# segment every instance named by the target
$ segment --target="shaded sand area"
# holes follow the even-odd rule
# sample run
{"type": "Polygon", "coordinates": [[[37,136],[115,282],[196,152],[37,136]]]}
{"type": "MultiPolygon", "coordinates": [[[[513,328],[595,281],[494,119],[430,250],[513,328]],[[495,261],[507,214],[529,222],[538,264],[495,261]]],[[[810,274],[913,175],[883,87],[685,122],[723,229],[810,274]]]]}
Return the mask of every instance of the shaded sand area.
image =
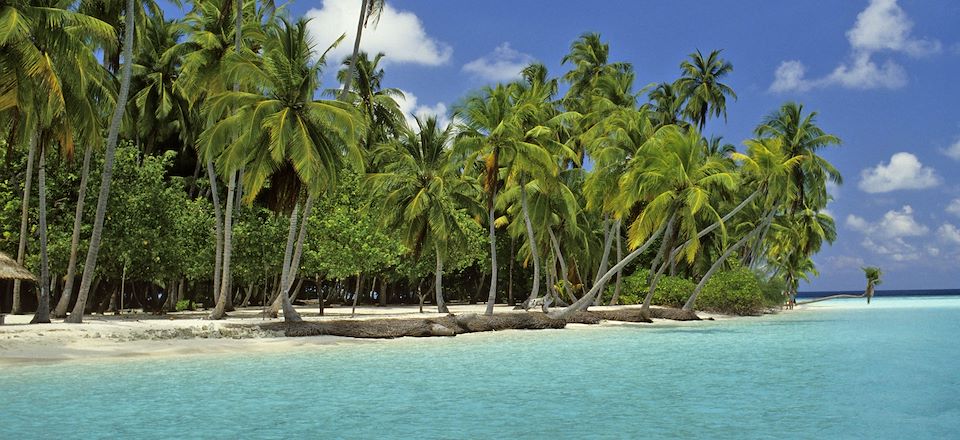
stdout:
{"type": "MultiPolygon", "coordinates": [[[[450,336],[463,333],[512,329],[554,329],[583,324],[656,326],[671,325],[689,318],[676,316],[676,310],[653,308],[653,322],[646,322],[639,314],[639,306],[591,307],[590,313],[580,313],[564,321],[550,319],[541,313],[519,311],[505,305],[497,306],[493,318],[482,316],[485,305],[450,305],[451,316],[427,311],[420,313],[418,306],[358,307],[356,316],[351,318],[351,307],[327,307],[322,317],[315,306],[297,306],[305,322],[288,327],[281,318],[265,318],[262,308],[243,308],[230,313],[227,319],[219,321],[206,320],[207,311],[177,312],[161,316],[133,313],[85,316],[83,324],[66,324],[56,320],[51,324],[28,324],[33,315],[7,315],[5,325],[0,326],[0,364],[152,356],[196,355],[231,352],[261,353],[302,349],[320,345],[359,343],[376,339],[410,336],[450,336]],[[657,316],[668,316],[674,319],[661,319],[657,316]]],[[[699,319],[731,319],[732,317],[699,312],[699,319]]]]}

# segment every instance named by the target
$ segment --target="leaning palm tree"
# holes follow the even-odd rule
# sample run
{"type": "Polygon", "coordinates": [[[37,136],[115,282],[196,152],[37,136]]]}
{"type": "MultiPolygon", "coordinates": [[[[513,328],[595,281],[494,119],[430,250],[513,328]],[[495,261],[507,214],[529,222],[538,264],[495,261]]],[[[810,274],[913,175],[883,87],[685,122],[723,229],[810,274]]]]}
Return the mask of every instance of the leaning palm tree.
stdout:
{"type": "Polygon", "coordinates": [[[681,100],[686,102],[683,113],[698,129],[702,131],[709,116],[717,117],[723,115],[726,121],[726,96],[736,99],[736,95],[730,86],[719,82],[733,70],[732,64],[720,58],[721,51],[714,50],[705,58],[698,49],[696,52],[689,55],[689,59],[681,63],[682,76],[677,80],[676,85],[680,92],[681,100]]]}
{"type": "Polygon", "coordinates": [[[306,231],[304,225],[314,198],[335,184],[339,169],[348,164],[363,166],[356,140],[365,127],[355,108],[343,102],[314,99],[324,58],[312,62],[314,48],[307,35],[307,21],[302,20],[292,23],[280,18],[279,24],[270,28],[261,55],[249,49],[230,57],[226,65],[228,77],[244,80],[256,85],[257,92],[224,91],[208,98],[205,107],[209,128],[202,133],[198,142],[199,150],[204,159],[215,162],[222,174],[229,174],[243,167],[244,200],[249,204],[263,192],[265,197],[277,211],[292,211],[291,223],[285,255],[285,270],[281,280],[279,298],[287,321],[299,320],[299,316],[290,303],[288,293],[295,279],[306,231]],[[298,207],[303,204],[303,214],[299,236],[295,239],[298,207]],[[298,203],[302,195],[306,195],[306,202],[298,203]]]}
{"type": "Polygon", "coordinates": [[[469,178],[460,176],[459,170],[460,164],[450,159],[450,149],[454,136],[454,125],[449,125],[442,130],[434,116],[424,120],[416,118],[418,132],[408,131],[399,138],[379,146],[374,153],[376,163],[382,166],[383,172],[370,174],[368,178],[375,192],[383,196],[384,222],[390,229],[400,231],[400,237],[415,257],[419,257],[425,248],[432,248],[436,258],[435,277],[435,287],[436,303],[439,313],[448,313],[442,290],[442,276],[444,263],[450,252],[456,252],[449,245],[466,234],[457,218],[456,212],[477,204],[475,194],[480,191],[469,178]]]}
{"type": "Polygon", "coordinates": [[[862,267],[867,281],[867,286],[865,292],[867,300],[868,305],[874,295],[874,287],[882,283],[881,277],[882,275],[882,271],[879,267],[871,266],[866,267],[862,267]]]}
{"type": "Polygon", "coordinates": [[[343,87],[339,99],[343,100],[347,98],[349,92],[354,78],[354,73],[356,69],[363,29],[367,27],[372,19],[375,27],[378,22],[382,12],[386,5],[386,0],[362,0],[360,12],[354,44],[352,55],[350,59],[348,72],[343,81],[343,87]]]}

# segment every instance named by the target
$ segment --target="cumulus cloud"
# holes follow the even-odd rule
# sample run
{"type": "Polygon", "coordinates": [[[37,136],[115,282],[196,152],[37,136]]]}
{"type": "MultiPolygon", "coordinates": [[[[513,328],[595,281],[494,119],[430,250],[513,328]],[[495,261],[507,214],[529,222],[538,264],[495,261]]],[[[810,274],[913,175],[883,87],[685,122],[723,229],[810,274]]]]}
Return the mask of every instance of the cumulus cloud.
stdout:
{"type": "Polygon", "coordinates": [[[920,38],[912,36],[913,23],[902,8],[897,4],[897,0],[872,0],[866,9],[860,12],[854,25],[846,34],[851,49],[851,53],[848,60],[841,63],[829,74],[820,78],[810,79],[806,78],[806,67],[798,60],[783,61],[776,70],[774,80],[769,89],[772,93],[780,93],[793,91],[801,92],[820,87],[837,86],[854,89],[872,89],[881,88],[894,89],[902,87],[907,83],[907,75],[903,67],[890,59],[880,63],[875,62],[873,58],[876,53],[885,51],[917,57],[940,52],[942,47],[939,41],[920,38]]]}
{"type": "Polygon", "coordinates": [[[437,118],[440,127],[444,127],[451,122],[448,113],[448,108],[446,104],[442,102],[438,102],[432,105],[420,104],[416,95],[411,92],[401,90],[404,96],[404,99],[397,99],[398,105],[401,111],[405,116],[408,126],[416,130],[417,124],[414,116],[418,117],[422,120],[433,115],[437,118]]]}
{"type": "Polygon", "coordinates": [[[929,233],[929,228],[914,219],[912,206],[906,205],[899,210],[890,210],[879,220],[872,222],[855,215],[847,215],[846,224],[849,228],[864,234],[864,238],[861,243],[863,247],[880,255],[886,256],[895,261],[908,261],[918,259],[921,254],[915,245],[909,242],[908,239],[923,236],[929,233]]]}
{"type": "Polygon", "coordinates": [[[855,257],[840,255],[842,256],[832,256],[827,258],[827,264],[832,268],[837,271],[854,269],[858,269],[866,264],[861,257],[855,257]]]}
{"type": "Polygon", "coordinates": [[[940,239],[946,242],[953,244],[960,245],[960,229],[953,225],[954,224],[945,223],[938,228],[937,234],[940,239]]]}
{"type": "MultiPolygon", "coordinates": [[[[429,36],[419,18],[413,12],[397,10],[388,1],[377,24],[371,23],[364,29],[361,41],[361,49],[369,53],[385,52],[384,63],[408,63],[435,66],[447,63],[452,55],[452,47],[429,36]]],[[[304,16],[311,20],[308,26],[311,37],[316,44],[318,50],[322,51],[342,34],[346,34],[345,40],[328,54],[328,61],[335,64],[351,53],[361,6],[361,0],[322,0],[321,7],[308,10],[304,16]]]]}
{"type": "Polygon", "coordinates": [[[945,210],[949,213],[960,217],[960,198],[952,200],[948,205],[945,210]]]}
{"type": "Polygon", "coordinates": [[[862,190],[868,193],[883,193],[897,190],[912,189],[924,189],[939,185],[941,179],[932,168],[923,166],[921,162],[912,153],[900,152],[892,155],[889,163],[881,163],[874,167],[866,169],[861,172],[861,179],[858,186],[862,190]]]}
{"type": "Polygon", "coordinates": [[[506,81],[510,81],[519,78],[522,69],[534,61],[534,58],[528,54],[522,53],[512,48],[508,42],[506,42],[495,48],[493,52],[482,57],[469,62],[464,65],[462,70],[484,80],[497,82],[506,81]]]}
{"type": "Polygon", "coordinates": [[[960,138],[954,144],[943,150],[944,154],[955,160],[960,161],[960,138]]]}

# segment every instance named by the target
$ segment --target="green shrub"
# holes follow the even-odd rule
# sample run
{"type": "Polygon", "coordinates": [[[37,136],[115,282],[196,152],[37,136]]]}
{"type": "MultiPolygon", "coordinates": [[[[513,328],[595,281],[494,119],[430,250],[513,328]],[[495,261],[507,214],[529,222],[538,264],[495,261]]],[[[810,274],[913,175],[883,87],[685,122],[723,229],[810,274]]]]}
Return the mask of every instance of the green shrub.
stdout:
{"type": "MultiPolygon", "coordinates": [[[[695,288],[695,284],[691,281],[681,277],[661,276],[652,300],[653,304],[671,307],[681,307],[695,288]]],[[[650,271],[645,269],[640,269],[622,279],[621,293],[617,303],[622,305],[641,304],[649,289],[648,277],[650,271]]],[[[610,282],[606,288],[603,298],[603,304],[608,304],[612,298],[616,283],[610,282]]]]}
{"type": "Polygon", "coordinates": [[[697,309],[729,314],[744,315],[751,315],[761,313],[764,307],[764,299],[757,276],[747,268],[737,268],[732,270],[715,273],[708,281],[698,298],[696,305],[697,309]]]}
{"type": "Polygon", "coordinates": [[[777,307],[783,305],[785,297],[784,298],[783,293],[786,289],[786,283],[781,276],[777,276],[767,277],[762,274],[757,274],[757,278],[759,283],[764,305],[766,307],[777,307]]]}
{"type": "Polygon", "coordinates": [[[195,310],[194,303],[188,299],[177,301],[175,306],[175,310],[179,312],[184,311],[191,311],[195,310]]]}

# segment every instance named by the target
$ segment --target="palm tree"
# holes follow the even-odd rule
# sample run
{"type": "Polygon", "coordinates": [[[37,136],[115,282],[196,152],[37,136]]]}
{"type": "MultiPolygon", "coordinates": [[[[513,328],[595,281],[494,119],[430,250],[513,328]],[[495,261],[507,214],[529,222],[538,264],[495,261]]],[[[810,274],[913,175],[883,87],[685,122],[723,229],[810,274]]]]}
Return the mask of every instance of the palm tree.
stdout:
{"type": "MultiPolygon", "coordinates": [[[[240,54],[230,57],[225,65],[229,78],[244,79],[256,84],[257,92],[224,91],[208,98],[205,107],[209,128],[201,134],[197,147],[206,160],[216,160],[217,167],[229,175],[243,166],[244,200],[250,203],[263,192],[275,209],[296,211],[297,201],[304,192],[307,196],[303,211],[307,216],[313,199],[335,183],[339,169],[348,163],[362,165],[356,138],[365,128],[354,107],[343,102],[312,99],[318,87],[323,58],[316,62],[312,61],[313,46],[307,36],[307,22],[303,19],[293,24],[281,18],[279,25],[270,28],[260,56],[247,48],[240,54]]],[[[287,321],[300,319],[289,303],[288,292],[295,278],[306,230],[302,228],[290,261],[288,275],[282,279],[280,296],[287,321]]],[[[225,242],[225,268],[228,246],[225,242]]]]}
{"type": "Polygon", "coordinates": [[[682,76],[677,81],[676,85],[685,104],[683,113],[701,132],[709,116],[719,117],[722,113],[726,121],[726,97],[730,96],[736,99],[736,95],[731,87],[719,82],[733,70],[732,64],[720,58],[721,51],[714,50],[705,59],[699,50],[689,55],[689,59],[681,63],[682,76]]]}
{"type": "Polygon", "coordinates": [[[764,121],[754,130],[759,137],[780,138],[789,156],[805,156],[804,164],[794,169],[792,180],[800,193],[790,208],[791,214],[807,207],[817,210],[824,209],[828,200],[825,183],[828,179],[837,184],[842,184],[842,177],[838,170],[818,154],[819,150],[832,145],[839,145],[841,142],[839,138],[826,132],[816,125],[816,111],[804,115],[803,106],[797,103],[789,102],[780,107],[777,111],[765,117],[764,121]]]}
{"type": "Polygon", "coordinates": [[[727,247],[713,263],[701,279],[683,307],[684,310],[692,310],[698,296],[711,277],[725,262],[731,254],[752,240],[760,241],[760,237],[773,221],[775,215],[797,194],[790,179],[793,169],[803,163],[804,156],[789,156],[779,139],[758,139],[747,141],[748,155],[733,153],[733,157],[743,163],[742,170],[745,175],[745,187],[762,190],[761,207],[759,217],[750,222],[751,228],[735,243],[727,247]]]}
{"type": "Polygon", "coordinates": [[[882,271],[879,267],[871,266],[866,267],[862,267],[867,281],[867,286],[865,292],[868,304],[869,304],[874,294],[875,285],[876,286],[882,283],[881,277],[882,275],[882,271]]]}
{"type": "Polygon", "coordinates": [[[687,123],[681,119],[682,112],[683,98],[680,96],[677,85],[670,83],[664,82],[659,84],[650,92],[648,96],[652,113],[651,117],[654,122],[654,126],[658,128],[669,125],[685,126],[687,123]]]}
{"type": "Polygon", "coordinates": [[[400,138],[380,146],[374,153],[376,162],[383,167],[383,171],[368,176],[375,192],[383,195],[384,221],[389,228],[400,231],[400,237],[416,258],[422,254],[423,249],[432,247],[436,257],[435,286],[436,303],[439,313],[448,313],[442,291],[443,264],[451,250],[450,243],[462,238],[464,232],[454,213],[475,204],[475,193],[480,192],[469,179],[459,177],[459,164],[450,159],[450,149],[454,136],[454,125],[449,125],[441,130],[434,116],[424,120],[417,118],[418,132],[407,131],[400,138]]]}
{"type": "Polygon", "coordinates": [[[360,45],[363,29],[373,20],[375,27],[379,19],[381,14],[386,4],[386,0],[362,0],[360,12],[352,55],[349,62],[349,70],[343,80],[343,87],[339,99],[345,100],[350,89],[353,81],[360,51],[360,45]]]}
{"type": "Polygon", "coordinates": [[[385,54],[379,53],[371,61],[365,52],[360,52],[356,57],[343,63],[349,67],[338,72],[338,79],[342,82],[346,82],[346,76],[352,73],[355,77],[353,89],[347,93],[346,102],[350,102],[360,109],[364,116],[369,129],[365,135],[362,143],[366,152],[371,152],[378,144],[400,136],[406,124],[405,119],[396,100],[404,96],[398,88],[382,88],[384,70],[379,65],[385,54]],[[349,63],[357,62],[355,67],[349,63]]]}

